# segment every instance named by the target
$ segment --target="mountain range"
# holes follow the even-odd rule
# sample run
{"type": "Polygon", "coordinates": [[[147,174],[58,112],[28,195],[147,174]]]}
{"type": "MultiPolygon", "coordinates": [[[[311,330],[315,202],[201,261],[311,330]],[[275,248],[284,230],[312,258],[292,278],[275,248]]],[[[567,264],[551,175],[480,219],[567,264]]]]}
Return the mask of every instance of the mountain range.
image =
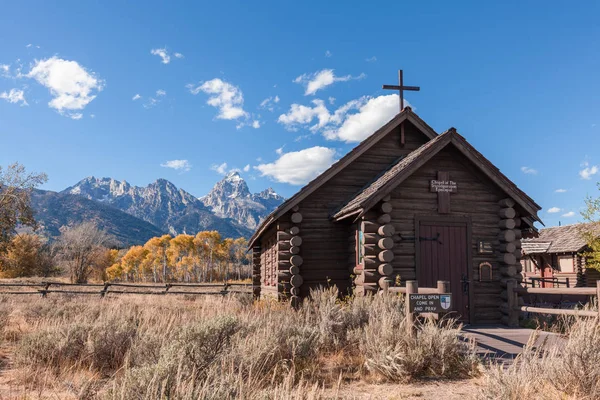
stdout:
{"type": "Polygon", "coordinates": [[[260,222],[285,200],[270,188],[258,193],[252,194],[243,178],[236,172],[231,172],[215,185],[211,191],[205,196],[198,198],[164,179],[160,179],[144,187],[132,186],[128,182],[107,178],[88,177],[60,192],[37,190],[32,194],[32,205],[36,212],[36,218],[44,234],[50,237],[58,237],[60,227],[92,219],[102,228],[115,236],[122,246],[145,243],[149,238],[165,234],[194,234],[199,231],[216,230],[224,237],[248,237],[260,222]]]}

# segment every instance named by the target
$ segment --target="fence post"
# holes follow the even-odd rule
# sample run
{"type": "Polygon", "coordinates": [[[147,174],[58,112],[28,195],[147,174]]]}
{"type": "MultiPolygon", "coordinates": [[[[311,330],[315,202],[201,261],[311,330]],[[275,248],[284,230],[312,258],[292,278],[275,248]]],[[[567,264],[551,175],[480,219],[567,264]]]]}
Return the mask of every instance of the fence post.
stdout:
{"type": "Polygon", "coordinates": [[[407,281],[406,284],[405,308],[405,312],[407,320],[407,333],[409,336],[413,336],[414,332],[415,318],[414,314],[410,312],[409,299],[409,295],[418,293],[418,281],[407,281]]]}
{"type": "Polygon", "coordinates": [[[512,279],[507,281],[507,294],[508,300],[507,298],[508,308],[508,325],[511,327],[518,327],[518,321],[519,311],[515,309],[518,305],[518,301],[517,294],[514,290],[516,288],[517,284],[516,280],[512,279]]]}
{"type": "Polygon", "coordinates": [[[600,318],[600,280],[597,280],[596,283],[596,304],[598,311],[598,318],[600,318]]]}

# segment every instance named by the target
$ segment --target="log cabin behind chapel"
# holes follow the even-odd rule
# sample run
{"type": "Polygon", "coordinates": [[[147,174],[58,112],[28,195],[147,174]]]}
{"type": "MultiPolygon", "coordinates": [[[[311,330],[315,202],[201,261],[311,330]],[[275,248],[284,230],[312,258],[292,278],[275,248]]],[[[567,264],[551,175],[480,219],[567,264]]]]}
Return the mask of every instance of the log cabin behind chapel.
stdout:
{"type": "Polygon", "coordinates": [[[450,281],[454,310],[461,320],[474,323],[498,323],[506,321],[503,292],[509,279],[521,280],[521,237],[535,230],[534,225],[540,207],[452,128],[439,135],[408,106],[391,120],[285,202],[264,220],[250,240],[253,256],[253,290],[256,297],[273,297],[296,304],[311,293],[309,289],[336,285],[341,293],[362,295],[376,292],[388,286],[403,286],[407,280],[417,280],[420,287],[435,287],[438,280],[450,281]]]}

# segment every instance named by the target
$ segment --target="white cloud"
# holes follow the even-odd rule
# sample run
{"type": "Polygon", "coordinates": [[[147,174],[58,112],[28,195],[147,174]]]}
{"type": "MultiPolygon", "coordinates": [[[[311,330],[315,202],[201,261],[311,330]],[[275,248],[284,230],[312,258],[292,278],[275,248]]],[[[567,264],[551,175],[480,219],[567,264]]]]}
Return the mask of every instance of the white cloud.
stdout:
{"type": "Polygon", "coordinates": [[[336,82],[353,80],[358,79],[362,79],[367,76],[363,73],[355,77],[348,75],[339,77],[334,75],[334,69],[323,69],[323,70],[310,74],[303,74],[292,81],[295,83],[303,84],[306,88],[305,95],[313,95],[318,91],[336,82]]]}
{"type": "Polygon", "coordinates": [[[73,110],[82,110],[96,97],[97,93],[103,89],[104,82],[97,78],[94,73],[88,71],[75,61],[70,61],[54,57],[37,61],[26,76],[34,79],[41,84],[49,89],[54,98],[48,103],[50,107],[56,109],[60,114],[68,116],[72,118],[80,114],[73,110]]]}
{"type": "Polygon", "coordinates": [[[135,94],[132,99],[134,101],[135,101],[141,98],[141,95],[139,94],[135,94]]]}
{"type": "Polygon", "coordinates": [[[272,96],[265,99],[260,103],[259,108],[264,109],[266,109],[270,111],[274,111],[274,105],[278,103],[279,103],[280,99],[277,95],[276,96],[272,96]]]}
{"type": "Polygon", "coordinates": [[[364,60],[367,62],[373,62],[377,61],[377,58],[374,56],[371,57],[364,60]]]}
{"type": "Polygon", "coordinates": [[[332,56],[332,54],[328,49],[325,53],[325,57],[326,57],[328,58],[332,56]]]}
{"type": "Polygon", "coordinates": [[[261,125],[260,121],[256,120],[254,120],[251,125],[252,127],[256,129],[260,128],[261,125]]]}
{"type": "Polygon", "coordinates": [[[74,120],[79,120],[83,118],[83,114],[81,113],[72,113],[68,115],[68,117],[74,120]]]}
{"type": "Polygon", "coordinates": [[[28,104],[24,96],[24,91],[13,88],[8,92],[4,92],[0,93],[0,99],[4,99],[10,103],[16,104],[20,102],[21,102],[21,106],[27,106],[28,104]]]}
{"type": "Polygon", "coordinates": [[[335,102],[336,98],[334,97],[329,97],[328,100],[330,105],[333,105],[335,102]]]}
{"type": "Polygon", "coordinates": [[[538,172],[537,170],[526,166],[522,166],[524,167],[521,167],[521,171],[526,174],[536,175],[538,172]]]}
{"type": "Polygon", "coordinates": [[[162,61],[163,64],[167,64],[170,63],[170,57],[168,53],[166,48],[159,48],[155,49],[151,49],[151,54],[154,55],[161,57],[162,61]]]}
{"type": "Polygon", "coordinates": [[[172,54],[175,55],[173,56],[180,59],[185,57],[184,56],[182,53],[175,52],[177,53],[172,54]]]}
{"type": "Polygon", "coordinates": [[[10,65],[6,64],[0,64],[0,75],[6,77],[10,77],[10,65]]]}
{"type": "Polygon", "coordinates": [[[279,182],[295,185],[301,185],[306,183],[313,179],[334,162],[335,150],[323,147],[317,146],[298,151],[282,154],[277,160],[272,163],[258,165],[254,168],[261,172],[261,176],[267,176],[279,182]]]}
{"type": "MultiPolygon", "coordinates": [[[[278,120],[286,129],[294,131],[301,127],[307,127],[312,132],[323,131],[323,135],[330,140],[341,140],[345,142],[358,142],[369,136],[398,113],[399,95],[394,94],[375,97],[364,96],[358,99],[350,101],[337,109],[332,114],[326,107],[323,100],[317,99],[312,101],[313,107],[296,104],[292,104],[287,114],[280,115],[278,120]]],[[[410,105],[405,99],[405,106],[410,105]]]]}
{"type": "Polygon", "coordinates": [[[275,150],[276,154],[280,155],[284,154],[283,153],[284,146],[281,147],[275,150]]]}
{"type": "Polygon", "coordinates": [[[567,217],[567,218],[575,216],[575,212],[571,211],[568,212],[564,214],[562,214],[562,217],[567,217]]]}
{"type": "Polygon", "coordinates": [[[589,162],[585,161],[580,165],[585,168],[578,172],[580,176],[580,177],[585,180],[590,180],[592,176],[597,174],[599,171],[599,169],[597,165],[589,166],[589,162]]]}
{"type": "Polygon", "coordinates": [[[208,104],[219,109],[218,119],[233,120],[241,118],[248,118],[248,113],[243,110],[243,95],[241,90],[235,86],[218,78],[204,82],[200,85],[195,87],[191,84],[188,84],[187,87],[193,95],[203,92],[211,95],[207,103],[208,104]]]}
{"type": "Polygon", "coordinates": [[[555,193],[563,193],[567,192],[567,189],[565,189],[559,188],[561,189],[557,189],[556,188],[555,193]]]}
{"type": "Polygon", "coordinates": [[[156,96],[165,96],[167,94],[165,90],[160,89],[156,91],[156,96]]]}
{"type": "Polygon", "coordinates": [[[222,175],[226,175],[227,173],[227,168],[228,166],[226,162],[223,163],[219,165],[216,164],[212,165],[210,169],[222,175]]]}
{"type": "Polygon", "coordinates": [[[190,170],[192,166],[189,162],[188,160],[181,160],[175,159],[177,160],[170,160],[160,164],[161,167],[169,168],[177,170],[181,170],[186,172],[190,170]]]}
{"type": "MultiPolygon", "coordinates": [[[[330,140],[341,140],[345,142],[359,142],[365,139],[390,120],[398,113],[399,105],[399,96],[395,94],[390,95],[385,95],[374,98],[369,98],[365,97],[357,100],[353,103],[348,103],[336,111],[336,113],[341,111],[340,116],[343,120],[340,126],[336,128],[326,130],[323,135],[330,140]],[[353,114],[347,115],[347,111],[357,107],[358,112],[353,114]]],[[[405,101],[405,106],[409,103],[405,101]]]]}
{"type": "Polygon", "coordinates": [[[92,119],[96,117],[96,115],[94,114],[90,114],[90,118],[92,118],[92,119]]]}
{"type": "Polygon", "coordinates": [[[243,169],[244,172],[249,172],[250,168],[250,166],[248,163],[243,169]]]}
{"type": "Polygon", "coordinates": [[[557,213],[563,210],[559,209],[561,208],[556,207],[552,207],[546,212],[551,213],[557,213]]]}

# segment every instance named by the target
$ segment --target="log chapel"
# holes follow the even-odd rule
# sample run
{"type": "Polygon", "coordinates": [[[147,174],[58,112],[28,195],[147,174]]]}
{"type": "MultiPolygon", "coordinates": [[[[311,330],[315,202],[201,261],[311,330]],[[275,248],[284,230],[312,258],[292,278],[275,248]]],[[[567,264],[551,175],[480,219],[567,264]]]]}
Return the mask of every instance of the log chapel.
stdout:
{"type": "Polygon", "coordinates": [[[310,293],[311,288],[336,285],[341,293],[370,294],[389,286],[403,286],[407,280],[417,280],[419,287],[435,287],[438,280],[449,280],[453,301],[453,310],[462,321],[474,323],[499,323],[506,320],[506,282],[510,279],[521,279],[521,240],[523,234],[535,231],[534,224],[540,207],[452,128],[439,135],[407,106],[391,120],[285,202],[264,220],[250,240],[253,257],[253,290],[256,297],[270,296],[296,304],[310,293]]]}

